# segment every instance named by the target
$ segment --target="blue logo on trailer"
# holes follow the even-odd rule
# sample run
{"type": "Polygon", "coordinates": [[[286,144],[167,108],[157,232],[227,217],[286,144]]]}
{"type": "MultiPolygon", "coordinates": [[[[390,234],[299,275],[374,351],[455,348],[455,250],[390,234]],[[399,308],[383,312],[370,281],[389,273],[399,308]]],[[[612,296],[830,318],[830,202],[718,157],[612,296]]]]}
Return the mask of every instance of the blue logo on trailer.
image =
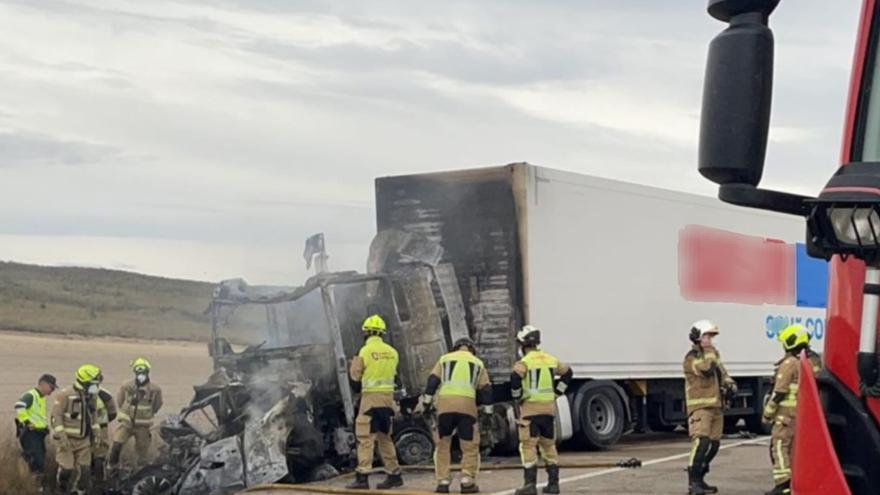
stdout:
{"type": "MultiPolygon", "coordinates": [[[[805,245],[798,243],[796,247],[796,306],[803,308],[827,308],[828,278],[828,264],[824,260],[808,257],[805,245]]],[[[823,339],[826,325],[824,318],[805,318],[801,316],[768,315],[765,320],[765,332],[768,339],[776,339],[780,331],[791,324],[801,324],[809,331],[814,339],[823,339]]]]}
{"type": "Polygon", "coordinates": [[[775,340],[780,332],[788,326],[792,324],[799,324],[803,325],[814,339],[823,340],[826,326],[824,318],[805,318],[801,316],[768,315],[765,320],[765,334],[767,338],[775,340]]]}

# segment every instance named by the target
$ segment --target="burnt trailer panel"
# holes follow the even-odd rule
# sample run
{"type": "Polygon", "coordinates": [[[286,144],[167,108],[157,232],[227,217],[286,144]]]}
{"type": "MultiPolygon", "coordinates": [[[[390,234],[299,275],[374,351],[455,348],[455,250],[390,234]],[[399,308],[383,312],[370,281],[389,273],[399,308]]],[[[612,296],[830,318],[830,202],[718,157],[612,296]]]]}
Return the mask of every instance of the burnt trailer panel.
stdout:
{"type": "Polygon", "coordinates": [[[467,324],[494,383],[507,382],[515,355],[514,329],[522,325],[524,318],[524,278],[519,218],[523,215],[517,193],[524,168],[508,166],[466,171],[379,178],[375,181],[378,232],[394,229],[420,234],[444,247],[441,263],[453,265],[464,306],[467,324]]]}

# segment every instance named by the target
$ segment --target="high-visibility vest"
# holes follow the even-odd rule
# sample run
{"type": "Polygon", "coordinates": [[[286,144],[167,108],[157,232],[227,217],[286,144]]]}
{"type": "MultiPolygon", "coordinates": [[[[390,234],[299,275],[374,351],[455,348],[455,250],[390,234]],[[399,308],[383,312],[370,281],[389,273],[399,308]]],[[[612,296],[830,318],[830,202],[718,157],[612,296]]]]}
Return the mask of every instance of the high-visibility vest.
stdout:
{"type": "Polygon", "coordinates": [[[16,417],[20,423],[30,422],[34,429],[41,430],[45,430],[48,426],[45,398],[39,392],[35,387],[26,393],[31,395],[32,399],[30,406],[25,403],[20,401],[15,404],[16,412],[16,417]]]}
{"type": "Polygon", "coordinates": [[[466,350],[461,350],[445,354],[440,358],[442,377],[438,396],[458,396],[470,398],[475,398],[477,381],[484,366],[482,361],[466,350]]]}
{"type": "Polygon", "coordinates": [[[555,357],[541,350],[534,350],[527,353],[521,360],[526,366],[527,372],[524,378],[524,389],[523,400],[527,402],[551,402],[555,401],[554,381],[554,375],[559,363],[555,357]]]}
{"type": "Polygon", "coordinates": [[[364,364],[364,371],[361,379],[362,387],[362,392],[385,392],[390,393],[394,391],[395,385],[394,381],[397,371],[397,367],[399,359],[397,351],[376,335],[368,338],[365,344],[358,353],[364,364]]]}

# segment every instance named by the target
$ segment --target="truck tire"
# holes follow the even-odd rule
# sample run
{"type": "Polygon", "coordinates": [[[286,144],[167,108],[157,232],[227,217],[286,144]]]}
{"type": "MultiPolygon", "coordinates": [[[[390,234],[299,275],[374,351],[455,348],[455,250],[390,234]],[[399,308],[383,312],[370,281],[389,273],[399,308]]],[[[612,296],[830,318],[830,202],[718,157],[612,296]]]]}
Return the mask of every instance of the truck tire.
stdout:
{"type": "Polygon", "coordinates": [[[400,463],[404,465],[414,465],[427,464],[432,462],[434,445],[430,432],[422,428],[412,427],[395,434],[393,438],[400,463]]]}
{"type": "Polygon", "coordinates": [[[576,392],[572,410],[576,430],[573,439],[576,446],[590,450],[604,450],[612,446],[619,440],[623,433],[626,421],[624,407],[619,394],[611,384],[604,384],[600,382],[587,382],[576,392]]]}

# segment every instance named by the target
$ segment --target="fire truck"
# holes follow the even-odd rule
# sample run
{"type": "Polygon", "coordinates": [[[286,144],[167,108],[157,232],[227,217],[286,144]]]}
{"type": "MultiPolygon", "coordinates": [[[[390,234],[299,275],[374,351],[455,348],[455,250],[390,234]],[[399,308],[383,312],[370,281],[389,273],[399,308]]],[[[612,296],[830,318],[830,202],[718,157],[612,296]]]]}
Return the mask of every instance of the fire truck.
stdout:
{"type": "Polygon", "coordinates": [[[839,167],[815,198],[759,188],[768,139],[773,73],[773,35],[768,22],[780,0],[709,0],[708,11],[712,17],[729,24],[710,44],[705,78],[700,131],[699,170],[703,176],[719,185],[719,199],[735,205],[774,211],[805,218],[807,252],[811,256],[831,261],[827,304],[827,330],[824,351],[825,370],[816,377],[802,361],[793,464],[793,493],[800,495],[863,495],[880,493],[880,378],[877,348],[878,303],[880,299],[880,86],[877,60],[880,36],[880,4],[875,0],[863,0],[851,80],[839,167]]]}

